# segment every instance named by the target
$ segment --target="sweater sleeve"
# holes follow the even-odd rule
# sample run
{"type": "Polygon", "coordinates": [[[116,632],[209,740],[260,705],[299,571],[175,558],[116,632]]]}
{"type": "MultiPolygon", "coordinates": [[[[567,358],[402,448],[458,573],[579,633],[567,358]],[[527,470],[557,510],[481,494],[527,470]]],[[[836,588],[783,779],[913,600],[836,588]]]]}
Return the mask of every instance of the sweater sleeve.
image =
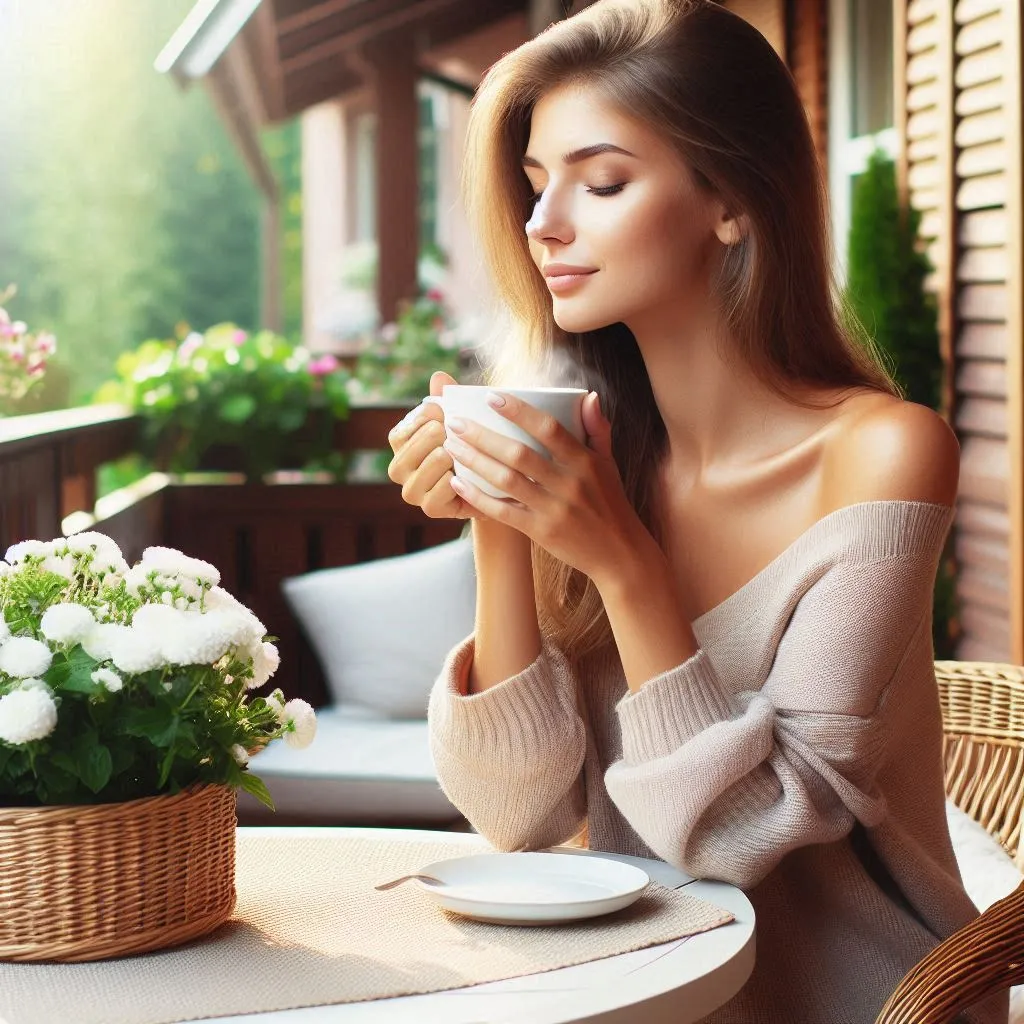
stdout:
{"type": "Polygon", "coordinates": [[[576,707],[574,675],[565,656],[557,647],[545,642],[537,659],[520,673],[477,694],[465,695],[464,682],[476,648],[473,634],[451,651],[429,697],[428,712],[430,747],[441,788],[477,831],[498,849],[508,851],[542,848],[567,841],[579,832],[587,815],[583,770],[587,731],[576,707]]]}
{"type": "MultiPolygon", "coordinates": [[[[835,564],[797,595],[771,664],[757,680],[721,679],[704,649],[621,699],[616,708],[622,736],[622,758],[609,766],[604,779],[610,797],[635,830],[659,856],[698,877],[721,879],[748,889],[759,882],[795,847],[839,840],[859,821],[870,827],[883,820],[887,807],[875,781],[898,737],[889,735],[892,708],[904,698],[899,689],[909,663],[931,671],[931,601],[936,559],[927,553],[835,564]]],[[[738,623],[731,644],[743,645],[743,623],[738,623]]]]}

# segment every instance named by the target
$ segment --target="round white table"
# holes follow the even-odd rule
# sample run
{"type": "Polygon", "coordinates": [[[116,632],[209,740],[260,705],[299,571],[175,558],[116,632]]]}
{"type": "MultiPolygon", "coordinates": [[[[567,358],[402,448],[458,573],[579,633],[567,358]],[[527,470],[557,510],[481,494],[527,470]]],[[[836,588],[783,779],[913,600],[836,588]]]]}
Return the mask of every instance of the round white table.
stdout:
{"type": "MultiPolygon", "coordinates": [[[[754,966],[755,920],[753,908],[741,890],[726,883],[696,880],[662,861],[600,853],[643,868],[654,881],[675,888],[685,886],[687,891],[734,913],[735,921],[710,931],[644,949],[538,974],[428,994],[216,1018],[218,1024],[469,1024],[574,1024],[581,1021],[590,1024],[691,1024],[727,1002],[748,979],[754,966]]],[[[431,841],[465,844],[467,851],[488,846],[478,834],[395,829],[325,828],[248,828],[249,833],[328,836],[386,835],[396,842],[431,841]]],[[[558,846],[553,852],[570,856],[593,856],[590,851],[558,846]]]]}

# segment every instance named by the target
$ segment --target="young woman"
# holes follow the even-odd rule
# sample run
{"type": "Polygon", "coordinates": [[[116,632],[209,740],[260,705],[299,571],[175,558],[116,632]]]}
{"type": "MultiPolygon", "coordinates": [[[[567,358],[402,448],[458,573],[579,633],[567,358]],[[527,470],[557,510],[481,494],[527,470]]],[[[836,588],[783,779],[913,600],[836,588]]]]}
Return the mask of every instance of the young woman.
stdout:
{"type": "MultiPolygon", "coordinates": [[[[757,966],[747,986],[708,1021],[786,1024],[869,1024],[905,972],[938,941],[977,914],[962,888],[945,821],[940,718],[931,647],[931,590],[957,491],[959,445],[941,417],[903,399],[865,343],[849,336],[836,315],[820,172],[800,101],[785,66],[753,27],[708,0],[602,0],[505,56],[489,71],[474,100],[465,177],[467,201],[512,327],[488,383],[554,382],[563,361],[593,392],[584,400],[585,445],[532,407],[507,396],[500,411],[550,448],[551,461],[472,422],[448,422],[460,440],[446,445],[440,409],[428,402],[392,431],[391,479],[430,517],[471,517],[478,581],[476,631],[450,654],[429,702],[431,744],[442,787],[480,833],[502,850],[540,849],[586,832],[592,849],[662,858],[691,873],[743,886],[758,914],[757,966]],[[452,454],[513,497],[496,501],[452,476],[452,454]]],[[[1005,999],[978,1008],[972,1021],[1006,1021],[1005,999]]]]}

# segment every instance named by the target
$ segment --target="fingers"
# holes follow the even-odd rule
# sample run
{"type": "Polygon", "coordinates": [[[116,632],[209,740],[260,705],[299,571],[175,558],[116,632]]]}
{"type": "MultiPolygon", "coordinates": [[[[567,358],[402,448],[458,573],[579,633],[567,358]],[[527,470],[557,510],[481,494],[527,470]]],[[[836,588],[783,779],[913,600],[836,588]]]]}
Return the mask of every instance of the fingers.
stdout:
{"type": "Polygon", "coordinates": [[[439,452],[444,454],[443,443],[445,439],[445,430],[441,423],[428,419],[404,440],[396,440],[395,455],[388,467],[388,476],[394,482],[404,485],[413,474],[417,472],[427,459],[439,452]]]}
{"type": "Polygon", "coordinates": [[[539,442],[548,450],[555,461],[567,465],[573,465],[587,449],[553,416],[517,398],[500,392],[496,392],[504,400],[503,404],[492,406],[500,415],[514,423],[539,442]]]}
{"type": "Polygon", "coordinates": [[[447,384],[455,384],[458,382],[451,376],[443,371],[436,371],[431,375],[429,395],[434,396],[438,396],[442,395],[442,389],[447,384]]]}
{"type": "MultiPolygon", "coordinates": [[[[388,441],[397,456],[401,447],[423,426],[432,421],[443,424],[444,414],[440,407],[433,403],[424,402],[409,411],[403,419],[390,430],[388,437],[388,441]]],[[[444,431],[442,426],[441,440],[443,440],[444,431]]]]}
{"type": "MultiPolygon", "coordinates": [[[[471,446],[454,435],[445,442],[445,447],[452,457],[498,489],[518,501],[525,502],[535,499],[538,486],[548,479],[550,463],[529,446],[487,431],[488,436],[480,440],[480,447],[471,446]]],[[[482,435],[485,428],[479,428],[482,435]]]]}

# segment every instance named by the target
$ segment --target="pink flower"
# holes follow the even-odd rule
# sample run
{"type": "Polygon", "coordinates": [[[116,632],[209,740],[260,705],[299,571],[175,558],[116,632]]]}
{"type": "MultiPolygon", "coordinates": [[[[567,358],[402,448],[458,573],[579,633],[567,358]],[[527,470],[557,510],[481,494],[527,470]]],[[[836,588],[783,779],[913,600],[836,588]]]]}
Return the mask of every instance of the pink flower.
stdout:
{"type": "Polygon", "coordinates": [[[23,321],[15,321],[11,326],[14,335],[19,336],[25,334],[27,331],[27,324],[23,321]]]}
{"type": "Polygon", "coordinates": [[[203,345],[203,336],[194,332],[188,335],[180,345],[178,351],[178,356],[181,362],[188,362],[191,357],[203,345]]]}
{"type": "Polygon", "coordinates": [[[55,353],[57,348],[55,336],[48,332],[41,332],[37,337],[37,351],[43,354],[49,355],[55,353]]]}
{"type": "Polygon", "coordinates": [[[307,368],[310,373],[315,376],[324,376],[333,372],[339,368],[340,364],[336,357],[332,354],[326,353],[309,363],[307,368]]]}
{"type": "Polygon", "coordinates": [[[240,329],[235,331],[232,337],[233,342],[236,346],[240,346],[247,340],[248,336],[246,331],[240,329]]]}
{"type": "Polygon", "coordinates": [[[436,303],[440,303],[444,301],[444,294],[440,289],[432,288],[425,291],[425,297],[429,300],[436,303]]]}
{"type": "Polygon", "coordinates": [[[0,321],[0,337],[10,338],[14,336],[14,331],[9,322],[0,321]]]}

